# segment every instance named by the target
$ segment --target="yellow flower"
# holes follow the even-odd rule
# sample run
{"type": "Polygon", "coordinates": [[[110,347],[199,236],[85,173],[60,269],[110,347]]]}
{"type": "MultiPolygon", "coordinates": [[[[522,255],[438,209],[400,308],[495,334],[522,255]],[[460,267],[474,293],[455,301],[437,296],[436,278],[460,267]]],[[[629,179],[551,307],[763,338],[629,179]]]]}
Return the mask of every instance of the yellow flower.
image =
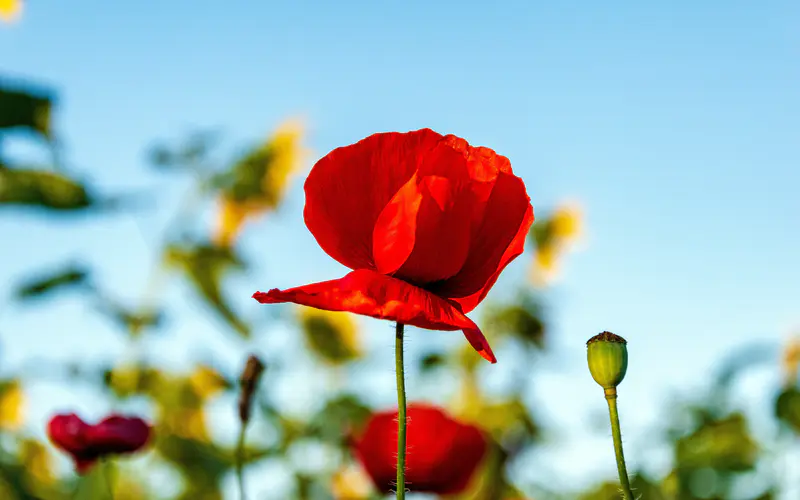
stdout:
{"type": "Polygon", "coordinates": [[[21,0],[0,0],[0,19],[7,22],[11,22],[17,20],[21,14],[23,5],[21,0]]]}
{"type": "Polygon", "coordinates": [[[558,261],[561,251],[553,244],[549,243],[539,247],[534,250],[535,253],[534,258],[535,260],[534,265],[531,269],[531,280],[538,285],[543,286],[551,282],[557,276],[558,266],[558,261]]]}
{"type": "Polygon", "coordinates": [[[352,360],[360,355],[359,331],[352,317],[347,313],[321,310],[302,306],[299,310],[299,319],[309,348],[324,360],[334,364],[344,363],[352,360]]]}
{"type": "Polygon", "coordinates": [[[306,152],[301,143],[304,130],[301,122],[297,120],[288,120],[278,127],[268,145],[273,153],[272,164],[261,181],[264,192],[275,194],[276,201],[281,198],[291,176],[297,172],[305,156],[306,152]]]}
{"type": "Polygon", "coordinates": [[[563,244],[569,243],[573,241],[579,236],[581,228],[581,214],[579,208],[574,205],[565,205],[556,209],[552,216],[551,222],[552,226],[552,236],[558,243],[563,244]]]}
{"type": "Polygon", "coordinates": [[[275,208],[282,199],[292,177],[298,170],[308,153],[302,145],[303,131],[302,124],[296,120],[289,120],[278,127],[268,141],[237,163],[231,173],[234,179],[234,186],[223,193],[219,201],[218,220],[214,241],[221,246],[229,246],[234,242],[247,220],[257,217],[275,208]]]}
{"type": "Polygon", "coordinates": [[[368,498],[372,489],[371,483],[364,473],[358,467],[350,466],[339,470],[333,475],[331,486],[331,490],[335,500],[363,500],[368,498]]]}
{"type": "Polygon", "coordinates": [[[165,427],[172,433],[182,438],[196,440],[196,441],[207,442],[209,438],[206,422],[206,416],[203,408],[173,408],[169,410],[169,415],[165,415],[165,427]]]}
{"type": "Polygon", "coordinates": [[[19,381],[13,380],[0,389],[0,429],[9,430],[18,430],[22,425],[24,421],[24,413],[26,402],[24,392],[19,381]]]}
{"type": "Polygon", "coordinates": [[[558,264],[561,257],[578,238],[581,232],[582,226],[580,209],[575,204],[564,204],[554,210],[551,215],[543,220],[536,222],[532,230],[536,247],[534,251],[534,264],[531,270],[531,280],[539,286],[547,285],[557,276],[558,264]]]}
{"type": "Polygon", "coordinates": [[[31,478],[35,483],[48,485],[53,483],[55,479],[53,468],[52,458],[47,449],[44,445],[36,441],[30,440],[24,440],[20,449],[20,457],[25,469],[31,478]]]}
{"type": "Polygon", "coordinates": [[[210,398],[226,388],[227,382],[223,376],[213,368],[203,365],[196,368],[189,378],[190,383],[196,394],[203,400],[210,398]]]}
{"type": "Polygon", "coordinates": [[[798,371],[800,368],[800,336],[795,336],[790,340],[785,349],[783,355],[783,370],[785,374],[787,385],[794,385],[798,375],[798,371]]]}

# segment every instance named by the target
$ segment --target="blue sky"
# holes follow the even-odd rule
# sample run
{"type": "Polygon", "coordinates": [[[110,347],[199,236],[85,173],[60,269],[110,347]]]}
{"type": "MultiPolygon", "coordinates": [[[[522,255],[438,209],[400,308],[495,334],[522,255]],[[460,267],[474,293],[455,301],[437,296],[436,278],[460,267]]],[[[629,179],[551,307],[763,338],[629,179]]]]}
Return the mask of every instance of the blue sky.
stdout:
{"type": "MultiPolygon", "coordinates": [[[[538,383],[531,399],[566,438],[534,459],[551,468],[561,485],[577,485],[615,474],[606,433],[591,431],[592,420],[605,404],[586,371],[584,340],[606,328],[630,341],[631,365],[619,399],[627,441],[641,448],[670,395],[703,387],[721,356],[735,346],[761,339],[777,348],[800,323],[800,233],[797,222],[800,211],[800,64],[800,4],[794,1],[620,2],[403,2],[271,2],[143,1],[130,5],[88,0],[81,2],[31,2],[19,24],[0,27],[0,69],[4,75],[54,85],[61,93],[56,119],[69,162],[97,184],[110,190],[155,189],[178,196],[186,186],[145,170],[143,152],[154,139],[176,138],[197,126],[223,129],[229,152],[263,137],[286,117],[304,116],[314,157],[378,131],[430,128],[488,146],[509,157],[540,212],[565,199],[578,199],[586,214],[585,250],[567,258],[563,280],[547,295],[552,319],[552,355],[535,368],[538,383]]],[[[98,261],[102,280],[131,301],[140,297],[157,231],[170,208],[162,204],[136,218],[108,218],[88,223],[13,213],[0,219],[0,282],[8,283],[36,265],[87,254],[98,261]]],[[[110,360],[126,355],[119,337],[78,302],[67,298],[43,310],[8,305],[0,312],[3,358],[12,367],[38,355],[110,360]]],[[[280,214],[249,230],[246,248],[256,270],[234,282],[250,317],[266,314],[247,298],[253,290],[294,285],[340,276],[344,270],[321,252],[302,223],[302,183],[296,181],[280,214]]],[[[180,301],[180,288],[169,296],[186,311],[171,335],[148,344],[151,355],[176,366],[218,350],[225,366],[236,367],[241,351],[213,334],[214,320],[180,301]]],[[[777,366],[754,371],[741,384],[742,399],[763,414],[778,380],[777,366]]],[[[380,323],[364,321],[376,352],[388,351],[391,341],[380,323]]],[[[630,460],[662,471],[666,458],[656,450],[630,454],[630,460]]],[[[527,273],[527,254],[508,269],[501,283],[507,289],[527,273]]],[[[79,388],[54,400],[99,415],[105,409],[78,402],[79,388]]],[[[54,402],[42,387],[31,411],[40,420],[54,402]]],[[[256,350],[292,340],[290,333],[260,335],[256,350]]],[[[413,345],[441,341],[443,335],[416,331],[413,345]]],[[[391,369],[373,382],[391,384],[391,369]]],[[[12,143],[12,150],[25,155],[26,146],[12,143]]]]}

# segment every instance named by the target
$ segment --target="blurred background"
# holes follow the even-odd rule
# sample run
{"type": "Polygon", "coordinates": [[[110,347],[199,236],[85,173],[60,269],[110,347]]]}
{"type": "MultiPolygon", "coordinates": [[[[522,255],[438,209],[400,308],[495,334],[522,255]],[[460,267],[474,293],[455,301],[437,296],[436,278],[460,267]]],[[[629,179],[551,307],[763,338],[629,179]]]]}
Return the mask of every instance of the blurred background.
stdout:
{"type": "Polygon", "coordinates": [[[484,303],[471,315],[483,328],[500,361],[490,366],[469,348],[461,333],[408,330],[407,387],[410,401],[429,401],[484,429],[494,442],[468,492],[458,499],[611,499],[619,496],[605,400],[585,367],[585,340],[605,329],[629,340],[630,365],[618,399],[632,485],[643,499],[800,499],[800,265],[799,197],[800,175],[800,4],[792,0],[639,3],[629,2],[213,2],[178,0],[37,2],[0,1],[0,499],[105,499],[106,486],[98,472],[76,477],[70,461],[46,440],[45,423],[55,412],[75,411],[91,421],[114,411],[144,415],[156,424],[157,440],[147,452],[116,462],[115,499],[237,499],[233,469],[237,431],[236,380],[248,353],[258,354],[267,364],[247,442],[245,478],[250,499],[378,499],[343,437],[358,429],[370,412],[395,406],[392,324],[355,316],[255,303],[251,293],[341,277],[346,270],[322,252],[302,222],[303,181],[313,162],[332,149],[380,131],[432,128],[496,150],[508,158],[527,186],[537,215],[525,253],[510,265],[484,303]]]}

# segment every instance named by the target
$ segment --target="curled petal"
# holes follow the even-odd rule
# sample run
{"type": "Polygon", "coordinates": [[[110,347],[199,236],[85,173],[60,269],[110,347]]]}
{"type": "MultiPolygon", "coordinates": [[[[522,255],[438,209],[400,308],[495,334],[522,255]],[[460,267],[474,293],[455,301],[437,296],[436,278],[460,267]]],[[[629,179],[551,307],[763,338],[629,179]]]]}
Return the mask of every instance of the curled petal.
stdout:
{"type": "Polygon", "coordinates": [[[323,250],[342,264],[352,269],[376,267],[373,258],[373,234],[378,217],[400,189],[414,174],[422,157],[442,139],[441,135],[429,129],[424,129],[415,132],[374,134],[354,144],[335,149],[315,164],[304,185],[306,200],[304,212],[305,223],[323,250]]]}
{"type": "Polygon", "coordinates": [[[484,299],[504,268],[514,259],[522,253],[527,235],[534,218],[533,210],[521,179],[510,173],[500,172],[485,207],[482,221],[473,235],[468,257],[460,272],[451,278],[443,281],[430,288],[434,293],[458,303],[464,312],[470,312],[484,299]]]}
{"type": "Polygon", "coordinates": [[[327,281],[284,290],[273,289],[268,292],[257,292],[252,296],[261,303],[278,303],[289,302],[331,311],[346,311],[433,330],[462,330],[466,338],[481,356],[493,363],[496,359],[487,341],[475,323],[463,314],[456,305],[449,301],[401,280],[386,276],[370,270],[362,269],[351,272],[341,279],[327,281]]]}

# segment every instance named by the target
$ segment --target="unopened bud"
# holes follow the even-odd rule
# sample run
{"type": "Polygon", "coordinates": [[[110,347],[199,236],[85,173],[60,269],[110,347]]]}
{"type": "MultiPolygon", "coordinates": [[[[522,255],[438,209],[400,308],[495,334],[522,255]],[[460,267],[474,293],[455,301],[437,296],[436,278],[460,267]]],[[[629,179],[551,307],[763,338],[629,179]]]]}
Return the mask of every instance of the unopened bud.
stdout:
{"type": "Polygon", "coordinates": [[[250,355],[247,360],[246,364],[240,378],[240,387],[241,389],[239,401],[239,416],[242,423],[248,423],[250,416],[253,397],[258,383],[265,367],[258,357],[254,355],[250,355]]]}
{"type": "Polygon", "coordinates": [[[605,331],[589,339],[587,343],[587,356],[589,369],[594,380],[606,390],[616,388],[622,381],[626,374],[628,362],[627,343],[625,339],[610,332],[605,331]]]}

